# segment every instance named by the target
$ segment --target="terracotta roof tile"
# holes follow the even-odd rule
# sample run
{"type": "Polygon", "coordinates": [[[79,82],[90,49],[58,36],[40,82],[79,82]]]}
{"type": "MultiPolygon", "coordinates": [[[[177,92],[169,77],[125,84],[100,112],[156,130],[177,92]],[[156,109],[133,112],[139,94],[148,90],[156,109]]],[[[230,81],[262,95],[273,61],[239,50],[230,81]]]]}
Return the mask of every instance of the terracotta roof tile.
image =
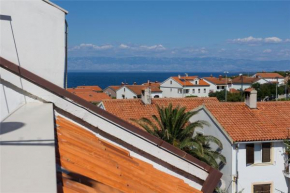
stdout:
{"type": "MultiPolygon", "coordinates": [[[[129,89],[137,95],[141,95],[142,94],[142,90],[146,89],[148,86],[142,85],[125,85],[125,87],[129,89]]],[[[162,92],[159,88],[159,87],[154,86],[150,86],[151,90],[151,92],[162,92]]]]}
{"type": "Polygon", "coordinates": [[[72,93],[80,97],[81,98],[90,102],[99,102],[106,99],[111,99],[111,97],[110,97],[105,93],[99,93],[92,91],[88,91],[84,92],[76,91],[78,92],[73,91],[72,93]]]}
{"type": "Polygon", "coordinates": [[[285,78],[283,76],[277,73],[268,73],[264,72],[266,73],[256,73],[256,76],[263,78],[278,78],[276,77],[281,78],[285,78]]]}
{"type": "Polygon", "coordinates": [[[204,79],[217,85],[226,85],[227,82],[227,84],[231,83],[231,79],[229,78],[225,79],[227,78],[223,78],[209,77],[205,77],[202,79],[204,79]]]}
{"type": "Polygon", "coordinates": [[[168,106],[171,102],[173,106],[186,106],[187,110],[188,111],[194,109],[203,104],[208,103],[218,103],[218,100],[216,98],[206,97],[202,98],[200,97],[198,98],[161,98],[157,99],[153,98],[152,100],[152,104],[150,105],[144,105],[141,99],[122,99],[106,100],[102,101],[104,106],[106,110],[122,119],[123,119],[140,128],[140,129],[144,129],[141,127],[133,121],[130,119],[139,119],[143,117],[145,117],[152,120],[153,122],[152,115],[157,115],[158,114],[157,110],[156,105],[163,106],[168,106]]]}
{"type": "Polygon", "coordinates": [[[242,103],[216,103],[206,104],[206,107],[222,126],[231,137],[235,141],[257,141],[286,139],[288,135],[288,128],[290,128],[290,102],[258,102],[257,109],[250,109],[246,104],[242,103]]]}
{"type": "Polygon", "coordinates": [[[57,157],[57,161],[65,172],[61,173],[58,173],[58,181],[62,184],[57,188],[65,192],[84,192],[82,193],[105,192],[119,193],[124,192],[138,192],[142,193],[153,192],[183,192],[200,193],[201,191],[191,187],[182,180],[178,178],[163,172],[155,168],[150,164],[136,158],[132,157],[128,151],[97,137],[92,133],[61,117],[57,117],[57,157]]]}
{"type": "Polygon", "coordinates": [[[98,86],[78,86],[75,88],[80,89],[86,89],[94,91],[102,91],[102,89],[98,86]]]}
{"type": "Polygon", "coordinates": [[[259,78],[253,77],[243,76],[243,80],[242,77],[238,76],[239,77],[236,77],[232,79],[232,83],[235,84],[235,83],[237,84],[241,84],[243,81],[243,84],[251,84],[256,82],[261,79],[259,78]]]}
{"type": "Polygon", "coordinates": [[[189,81],[192,81],[196,79],[197,78],[199,77],[196,76],[193,76],[189,77],[170,77],[181,85],[186,87],[187,86],[209,86],[209,84],[202,79],[199,80],[199,84],[196,85],[189,81]]]}

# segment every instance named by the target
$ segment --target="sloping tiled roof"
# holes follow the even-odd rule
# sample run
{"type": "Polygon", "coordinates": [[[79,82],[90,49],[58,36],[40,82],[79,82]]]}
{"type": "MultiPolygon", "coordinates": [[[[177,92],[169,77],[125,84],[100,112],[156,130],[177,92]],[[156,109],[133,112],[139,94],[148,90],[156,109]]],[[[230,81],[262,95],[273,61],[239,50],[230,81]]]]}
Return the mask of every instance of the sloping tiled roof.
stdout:
{"type": "Polygon", "coordinates": [[[119,88],[123,86],[110,86],[107,88],[110,88],[114,90],[115,91],[119,89],[119,88]]]}
{"type": "Polygon", "coordinates": [[[277,73],[268,73],[264,72],[266,73],[256,73],[256,76],[263,78],[278,78],[276,77],[281,78],[285,78],[283,76],[277,73]]]}
{"type": "MultiPolygon", "coordinates": [[[[146,89],[148,86],[142,85],[126,85],[125,87],[129,89],[137,95],[141,95],[142,94],[142,90],[146,89]]],[[[158,87],[154,86],[150,86],[151,90],[151,92],[162,92],[158,87]]]]}
{"type": "Polygon", "coordinates": [[[80,89],[85,89],[95,91],[102,91],[102,89],[98,86],[78,86],[75,88],[80,89]]]}
{"type": "Polygon", "coordinates": [[[233,84],[241,84],[243,81],[243,84],[251,84],[257,82],[259,79],[260,81],[260,78],[254,77],[243,76],[243,78],[239,76],[232,79],[232,81],[233,84]]]}
{"type": "Polygon", "coordinates": [[[125,99],[127,100],[122,99],[106,100],[102,101],[106,111],[108,111],[113,114],[124,120],[129,122],[133,124],[141,129],[144,129],[141,127],[133,121],[130,119],[139,119],[143,117],[145,117],[153,121],[152,116],[153,114],[158,115],[157,109],[157,105],[162,106],[168,106],[171,102],[173,106],[185,106],[187,109],[187,111],[194,109],[203,104],[208,103],[218,103],[218,100],[215,98],[208,97],[200,98],[196,98],[168,98],[150,99],[152,100],[152,104],[148,105],[144,105],[144,103],[139,99],[125,99]]]}
{"type": "Polygon", "coordinates": [[[99,102],[105,99],[111,99],[111,97],[110,97],[105,93],[99,93],[91,91],[86,91],[88,92],[71,92],[74,94],[82,98],[87,101],[92,102],[99,102]]]}
{"type": "Polygon", "coordinates": [[[177,192],[200,193],[201,191],[191,187],[183,181],[183,180],[163,172],[155,168],[150,164],[136,158],[132,157],[128,151],[111,143],[97,137],[92,133],[73,123],[61,117],[57,117],[57,146],[56,150],[57,154],[57,163],[62,167],[62,173],[58,171],[58,188],[59,192],[78,192],[82,193],[105,192],[119,193],[124,192],[138,192],[142,193],[153,192],[170,192],[174,193],[177,192]]]}
{"type": "Polygon", "coordinates": [[[209,86],[209,84],[202,79],[199,80],[199,84],[196,85],[190,82],[191,81],[192,81],[198,77],[197,76],[193,76],[189,77],[170,77],[181,85],[185,87],[188,86],[209,86]]]}
{"type": "Polygon", "coordinates": [[[231,93],[239,93],[241,92],[233,88],[230,88],[229,91],[231,93]]]}
{"type": "Polygon", "coordinates": [[[144,83],[141,85],[150,86],[148,85],[158,87],[160,86],[160,83],[158,82],[152,82],[148,83],[144,83]]]}
{"type": "Polygon", "coordinates": [[[229,135],[234,141],[254,141],[275,140],[286,139],[288,135],[288,130],[286,130],[290,128],[290,102],[258,102],[257,109],[250,109],[246,104],[242,103],[217,103],[205,104],[206,107],[215,118],[222,126],[229,135]]]}
{"type": "Polygon", "coordinates": [[[204,77],[204,79],[214,84],[219,85],[225,85],[231,83],[231,79],[229,78],[225,79],[227,78],[223,78],[209,77],[204,77]]]}

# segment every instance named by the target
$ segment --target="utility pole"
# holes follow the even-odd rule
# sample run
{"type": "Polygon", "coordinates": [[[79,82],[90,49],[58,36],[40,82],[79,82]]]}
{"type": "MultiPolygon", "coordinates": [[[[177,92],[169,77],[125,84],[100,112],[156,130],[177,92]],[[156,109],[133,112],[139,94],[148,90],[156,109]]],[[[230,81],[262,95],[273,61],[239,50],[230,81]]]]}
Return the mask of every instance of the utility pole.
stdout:
{"type": "Polygon", "coordinates": [[[242,73],[240,74],[239,75],[241,79],[241,102],[243,102],[243,74],[242,73]]]}
{"type": "Polygon", "coordinates": [[[224,72],[226,77],[226,81],[225,94],[225,102],[227,102],[227,90],[228,86],[227,79],[227,74],[230,72],[226,71],[224,72]]]}
{"type": "Polygon", "coordinates": [[[276,83],[276,102],[278,99],[278,77],[276,77],[277,82],[276,83]]]}

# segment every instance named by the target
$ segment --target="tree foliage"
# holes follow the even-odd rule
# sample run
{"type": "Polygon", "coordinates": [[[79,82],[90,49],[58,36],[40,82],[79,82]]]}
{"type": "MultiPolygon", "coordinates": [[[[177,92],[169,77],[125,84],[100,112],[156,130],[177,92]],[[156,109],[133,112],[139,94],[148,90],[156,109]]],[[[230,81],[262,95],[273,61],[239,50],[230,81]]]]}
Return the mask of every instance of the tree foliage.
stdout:
{"type": "MultiPolygon", "coordinates": [[[[233,93],[227,92],[227,101],[230,102],[239,102],[243,99],[241,99],[242,97],[240,93],[233,93]]],[[[214,92],[209,93],[209,97],[215,97],[220,101],[225,101],[225,90],[220,91],[214,92]]]]}
{"type": "MultiPolygon", "coordinates": [[[[253,86],[251,87],[255,88],[256,91],[257,89],[257,97],[261,100],[262,100],[267,96],[271,98],[276,98],[276,84],[272,84],[270,83],[262,84],[256,83],[251,85],[253,86]]],[[[278,95],[285,94],[285,87],[283,84],[282,86],[278,86],[277,91],[278,95]]]]}
{"type": "Polygon", "coordinates": [[[194,111],[186,112],[186,108],[177,106],[174,109],[171,103],[168,107],[161,107],[157,106],[158,116],[152,115],[154,122],[147,118],[142,118],[138,120],[131,119],[137,123],[149,133],[165,141],[182,150],[183,150],[199,159],[216,168],[220,167],[219,166],[219,162],[226,163],[226,159],[220,152],[223,147],[221,142],[216,138],[212,136],[207,136],[197,135],[193,137],[194,132],[197,127],[203,128],[204,125],[208,125],[208,123],[204,121],[189,122],[189,119],[198,112],[194,111]],[[211,143],[218,145],[218,150],[213,150],[210,145],[211,143]]]}

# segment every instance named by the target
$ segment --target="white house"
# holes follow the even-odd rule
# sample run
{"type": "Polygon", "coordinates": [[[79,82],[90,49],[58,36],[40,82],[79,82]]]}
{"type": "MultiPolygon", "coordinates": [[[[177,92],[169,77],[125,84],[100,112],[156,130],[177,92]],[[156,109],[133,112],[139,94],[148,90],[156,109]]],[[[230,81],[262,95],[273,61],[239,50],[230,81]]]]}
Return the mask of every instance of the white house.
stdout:
{"type": "Polygon", "coordinates": [[[210,76],[212,77],[205,77],[203,78],[205,82],[209,84],[209,92],[214,92],[221,91],[227,89],[228,91],[231,84],[231,79],[229,78],[222,78],[222,76],[219,76],[219,78],[214,77],[210,76]]]}
{"type": "Polygon", "coordinates": [[[1,29],[0,84],[1,103],[0,146],[1,169],[0,176],[0,192],[127,192],[187,192],[197,192],[212,193],[221,176],[220,172],[195,158],[138,128],[103,110],[64,89],[65,77],[65,17],[66,11],[46,0],[36,0],[34,1],[1,1],[1,11],[0,15],[1,29]]]}
{"type": "Polygon", "coordinates": [[[210,85],[204,81],[205,80],[199,78],[196,76],[185,76],[183,77],[180,76],[176,77],[171,77],[166,80],[160,84],[160,89],[161,89],[163,93],[163,97],[172,98],[181,98],[189,96],[206,97],[208,97],[209,91],[209,87],[210,85]]]}
{"type": "Polygon", "coordinates": [[[254,84],[257,83],[264,84],[268,82],[265,79],[261,78],[253,77],[243,76],[238,76],[234,78],[231,81],[231,85],[229,85],[229,88],[232,88],[238,90],[244,90],[251,87],[253,83],[254,84]]]}
{"type": "Polygon", "coordinates": [[[109,86],[102,91],[112,98],[116,98],[116,91],[122,86],[109,86]]]}
{"type": "Polygon", "coordinates": [[[263,79],[269,83],[274,83],[278,82],[279,85],[286,83],[284,81],[285,78],[281,75],[277,73],[271,73],[263,72],[261,73],[257,73],[252,76],[252,77],[259,78],[263,79]]]}
{"type": "Polygon", "coordinates": [[[198,132],[207,135],[211,135],[220,139],[223,144],[222,154],[225,155],[227,161],[226,165],[220,167],[223,174],[221,188],[227,192],[232,193],[241,191],[249,193],[264,192],[289,192],[289,174],[284,172],[286,155],[283,140],[288,138],[288,131],[290,127],[290,102],[257,102],[257,91],[250,89],[246,89],[246,103],[224,103],[206,104],[196,109],[199,113],[190,119],[191,121],[202,120],[206,120],[210,126],[206,126],[198,132]]]}
{"type": "MultiPolygon", "coordinates": [[[[120,88],[116,90],[116,98],[119,99],[128,99],[141,98],[142,90],[144,90],[149,86],[143,85],[124,85],[120,87],[120,88]]],[[[150,90],[151,92],[150,91],[151,98],[162,98],[163,95],[161,90],[157,87],[153,86],[150,86],[150,90]]]]}

